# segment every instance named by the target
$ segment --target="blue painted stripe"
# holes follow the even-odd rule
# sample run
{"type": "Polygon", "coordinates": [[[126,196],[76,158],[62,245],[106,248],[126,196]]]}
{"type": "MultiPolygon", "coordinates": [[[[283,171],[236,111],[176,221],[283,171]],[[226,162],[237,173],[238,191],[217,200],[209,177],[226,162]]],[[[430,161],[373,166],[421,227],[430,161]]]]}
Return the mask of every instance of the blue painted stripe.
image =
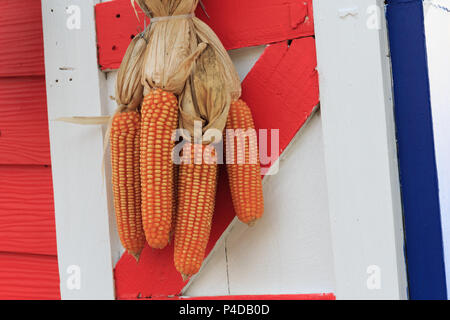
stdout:
{"type": "Polygon", "coordinates": [[[428,72],[424,24],[423,4],[421,0],[387,0],[387,16],[391,51],[394,86],[395,112],[397,132],[400,174],[404,212],[406,248],[409,288],[410,299],[447,299],[443,245],[436,161],[435,155],[428,72]]]}

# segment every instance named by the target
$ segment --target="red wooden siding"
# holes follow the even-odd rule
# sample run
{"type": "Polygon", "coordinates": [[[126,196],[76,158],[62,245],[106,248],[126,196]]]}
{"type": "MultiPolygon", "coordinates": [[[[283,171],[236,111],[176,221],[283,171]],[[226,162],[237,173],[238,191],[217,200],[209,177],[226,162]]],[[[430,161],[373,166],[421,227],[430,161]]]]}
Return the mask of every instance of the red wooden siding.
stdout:
{"type": "Polygon", "coordinates": [[[53,197],[46,99],[41,8],[40,0],[17,1],[13,0],[0,0],[0,299],[60,299],[53,197]]]}
{"type": "MultiPolygon", "coordinates": [[[[313,35],[314,31],[312,8],[312,0],[227,0],[225,5],[223,1],[211,0],[203,0],[209,19],[199,7],[195,14],[212,27],[228,50],[271,43],[313,35]]],[[[142,30],[144,18],[139,24],[129,0],[116,0],[109,2],[102,3],[96,6],[97,34],[99,53],[99,63],[102,69],[115,69],[119,67],[126,50],[133,36],[138,33],[138,29],[142,30]]]]}
{"type": "Polygon", "coordinates": [[[45,75],[41,9],[41,5],[39,0],[16,1],[17,0],[0,0],[0,77],[8,76],[45,75]]]}
{"type": "Polygon", "coordinates": [[[0,252],[21,252],[35,254],[53,255],[56,256],[56,237],[54,220],[53,196],[51,167],[37,166],[0,166],[0,252]]]}
{"type": "Polygon", "coordinates": [[[56,256],[45,256],[21,254],[9,253],[0,253],[0,299],[59,299],[59,277],[57,260],[56,256]]]}
{"type": "Polygon", "coordinates": [[[42,77],[16,77],[14,78],[0,78],[0,164],[17,164],[26,165],[31,164],[50,165],[50,152],[45,85],[45,79],[42,77]]]}

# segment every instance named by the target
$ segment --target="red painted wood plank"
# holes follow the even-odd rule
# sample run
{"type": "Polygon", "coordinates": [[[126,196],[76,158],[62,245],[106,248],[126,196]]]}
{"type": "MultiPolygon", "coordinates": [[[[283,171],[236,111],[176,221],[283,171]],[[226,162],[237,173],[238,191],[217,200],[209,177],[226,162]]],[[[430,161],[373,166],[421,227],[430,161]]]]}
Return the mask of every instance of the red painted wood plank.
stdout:
{"type": "MultiPolygon", "coordinates": [[[[335,294],[331,293],[323,293],[319,294],[298,294],[276,295],[241,295],[219,296],[191,297],[176,296],[171,298],[159,299],[162,300],[226,300],[230,301],[237,300],[258,301],[281,300],[336,300],[335,294]]],[[[157,299],[151,299],[154,300],[159,300],[157,299]]]]}
{"type": "MultiPolygon", "coordinates": [[[[286,41],[269,46],[244,81],[243,86],[244,91],[243,97],[252,109],[257,129],[280,129],[280,153],[285,149],[292,139],[308,118],[319,101],[318,78],[316,67],[315,43],[313,37],[294,40],[289,47],[286,41]]],[[[138,265],[130,255],[124,255],[115,268],[116,290],[118,299],[126,299],[142,297],[161,298],[179,294],[185,284],[173,266],[173,245],[161,251],[145,248],[138,265]]],[[[212,226],[211,236],[207,250],[208,254],[235,216],[226,175],[222,169],[220,174],[215,213],[212,226]]]]}
{"type": "Polygon", "coordinates": [[[41,9],[41,0],[18,1],[10,0],[4,0],[0,2],[0,76],[45,75],[44,62],[43,39],[41,9]]]}
{"type": "Polygon", "coordinates": [[[42,166],[0,166],[0,252],[14,252],[38,254],[53,255],[57,255],[52,182],[51,168],[42,166]]]}
{"type": "MultiPolygon", "coordinates": [[[[314,27],[312,9],[312,0],[299,1],[295,0],[229,0],[225,1],[209,0],[203,0],[210,19],[206,17],[205,13],[199,8],[196,13],[199,18],[203,20],[212,27],[228,50],[233,49],[270,43],[307,36],[314,35],[314,27]]],[[[114,69],[118,68],[128,45],[140,26],[132,8],[129,0],[117,0],[96,5],[97,34],[99,53],[99,63],[102,69],[114,69]]]]}
{"type": "Polygon", "coordinates": [[[280,129],[280,152],[284,151],[294,136],[307,120],[315,106],[319,104],[319,87],[316,57],[315,39],[310,37],[294,40],[289,47],[287,42],[282,42],[268,46],[268,47],[243,82],[243,99],[249,103],[253,112],[256,128],[280,129]]]}
{"type": "Polygon", "coordinates": [[[59,278],[57,256],[50,256],[28,255],[8,253],[0,253],[0,299],[5,300],[53,300],[60,299],[59,278]]]}
{"type": "Polygon", "coordinates": [[[97,4],[95,8],[99,64],[102,70],[111,69],[118,69],[128,46],[134,36],[144,29],[145,14],[136,6],[139,12],[141,23],[139,23],[129,0],[116,0],[97,4]]]}
{"type": "Polygon", "coordinates": [[[19,78],[0,78],[0,164],[31,164],[48,165],[51,163],[50,156],[50,148],[48,127],[45,80],[44,77],[21,77],[19,78]]]}
{"type": "Polygon", "coordinates": [[[198,17],[207,23],[217,34],[225,46],[228,50],[258,45],[267,44],[290,39],[314,35],[314,28],[312,6],[312,0],[306,0],[302,1],[296,0],[229,0],[225,1],[205,0],[204,3],[210,20],[199,7],[196,13],[198,17]]]}
{"type": "Polygon", "coordinates": [[[249,295],[227,296],[205,297],[180,297],[181,300],[336,300],[335,294],[331,293],[322,293],[320,294],[299,294],[293,295],[295,294],[289,295],[249,295]]]}

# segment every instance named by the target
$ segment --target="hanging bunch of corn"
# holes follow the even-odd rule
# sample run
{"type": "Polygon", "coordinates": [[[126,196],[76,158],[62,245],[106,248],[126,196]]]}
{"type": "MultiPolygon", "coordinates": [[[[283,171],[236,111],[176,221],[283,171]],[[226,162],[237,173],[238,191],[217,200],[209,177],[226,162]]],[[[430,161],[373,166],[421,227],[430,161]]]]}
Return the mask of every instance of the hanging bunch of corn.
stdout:
{"type": "Polygon", "coordinates": [[[174,234],[175,242],[174,263],[177,269],[185,279],[197,273],[202,264],[209,239],[215,204],[218,170],[218,153],[215,148],[222,140],[224,128],[236,132],[231,138],[226,133],[228,172],[233,202],[238,218],[250,225],[262,216],[264,209],[258,151],[256,139],[241,140],[242,131],[255,129],[249,107],[240,99],[241,93],[240,81],[229,56],[214,32],[193,14],[200,0],[130,0],[134,7],[136,2],[151,20],[151,25],[133,39],[125,55],[118,73],[116,89],[117,112],[111,117],[83,117],[61,118],[57,120],[80,124],[109,124],[106,139],[111,144],[112,177],[115,211],[119,235],[124,248],[138,260],[146,242],[151,247],[160,249],[166,247],[174,234]],[[175,165],[178,155],[174,154],[176,129],[181,131],[183,149],[179,166],[175,165]]]}
{"type": "MultiPolygon", "coordinates": [[[[193,15],[199,0],[131,0],[133,7],[136,2],[151,19],[151,24],[145,32],[133,40],[127,52],[118,75],[116,98],[119,105],[118,111],[111,120],[111,142],[114,200],[120,237],[126,250],[138,258],[146,240],[150,247],[159,249],[167,246],[173,234],[175,247],[174,260],[175,266],[185,279],[198,272],[202,264],[210,234],[215,203],[218,171],[216,144],[222,141],[224,129],[242,130],[255,129],[249,107],[240,100],[241,90],[240,81],[229,56],[214,32],[193,15]],[[182,130],[182,155],[174,154],[176,128],[182,130]],[[179,167],[174,164],[177,156],[181,156],[179,167]]],[[[251,224],[263,214],[263,200],[257,145],[249,141],[244,143],[242,151],[227,148],[227,152],[236,162],[227,166],[234,205],[240,221],[251,224]],[[258,159],[252,163],[253,155],[258,159]]],[[[226,136],[227,143],[234,139],[230,139],[226,136]]]]}
{"type": "Polygon", "coordinates": [[[193,15],[199,0],[137,0],[136,2],[151,18],[150,36],[145,54],[142,72],[142,83],[144,87],[144,99],[142,104],[141,153],[142,215],[147,242],[154,248],[162,248],[168,244],[172,232],[175,238],[175,248],[174,259],[177,270],[186,278],[198,272],[204,258],[206,246],[208,242],[214,209],[217,179],[217,160],[205,164],[203,151],[211,150],[210,143],[220,141],[226,122],[231,102],[240,96],[240,83],[229,56],[216,36],[209,27],[199,20],[193,15]],[[177,171],[172,164],[172,151],[175,145],[172,136],[177,128],[183,129],[183,143],[187,143],[183,151],[178,180],[175,181],[177,171]],[[186,150],[186,146],[191,146],[196,125],[200,127],[192,152],[186,150]],[[215,129],[218,133],[212,136],[207,133],[215,129]],[[194,149],[200,150],[194,156],[194,149]]]}

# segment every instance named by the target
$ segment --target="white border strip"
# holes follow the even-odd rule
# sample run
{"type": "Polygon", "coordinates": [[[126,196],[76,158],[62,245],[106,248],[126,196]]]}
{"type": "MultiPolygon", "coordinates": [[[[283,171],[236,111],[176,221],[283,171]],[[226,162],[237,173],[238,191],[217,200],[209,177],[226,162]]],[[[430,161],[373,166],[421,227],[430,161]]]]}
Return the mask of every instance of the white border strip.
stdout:
{"type": "Polygon", "coordinates": [[[392,96],[389,52],[383,0],[314,0],[314,10],[324,138],[333,250],[334,254],[336,285],[336,295],[338,299],[407,299],[407,285],[403,245],[402,211],[398,170],[392,96]]]}
{"type": "Polygon", "coordinates": [[[53,121],[59,117],[82,116],[100,116],[102,112],[101,84],[103,86],[103,76],[98,70],[94,10],[95,0],[47,0],[42,2],[47,92],[55,209],[58,255],[62,299],[115,299],[111,247],[110,226],[108,212],[108,201],[105,182],[102,176],[101,165],[103,146],[103,133],[101,127],[75,125],[53,121]]]}

